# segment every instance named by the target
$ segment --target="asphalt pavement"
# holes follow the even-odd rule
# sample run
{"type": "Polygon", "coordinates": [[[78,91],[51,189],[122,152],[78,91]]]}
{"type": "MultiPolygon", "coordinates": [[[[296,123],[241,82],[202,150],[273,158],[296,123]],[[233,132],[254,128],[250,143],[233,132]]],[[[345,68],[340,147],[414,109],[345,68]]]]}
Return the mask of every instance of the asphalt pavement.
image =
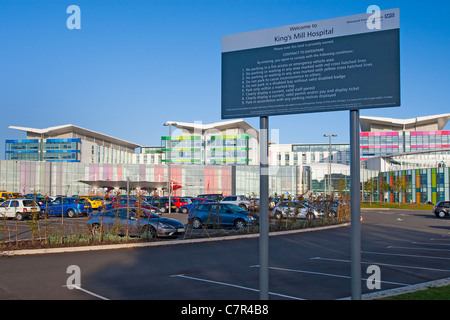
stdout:
{"type": "MultiPolygon", "coordinates": [[[[259,238],[216,241],[126,249],[4,257],[0,258],[0,299],[21,299],[142,300],[257,300],[259,284],[259,238]],[[77,266],[79,278],[72,277],[69,267],[77,266]],[[77,289],[67,288],[75,279],[80,282],[77,289]]],[[[363,297],[409,288],[435,281],[447,281],[450,276],[450,219],[437,219],[431,212],[403,210],[363,210],[361,280],[363,297]],[[378,267],[379,273],[374,275],[373,266],[378,267]]],[[[350,277],[350,249],[351,239],[349,225],[327,230],[294,233],[269,237],[269,299],[274,300],[328,300],[347,299],[351,296],[350,277]]]]}

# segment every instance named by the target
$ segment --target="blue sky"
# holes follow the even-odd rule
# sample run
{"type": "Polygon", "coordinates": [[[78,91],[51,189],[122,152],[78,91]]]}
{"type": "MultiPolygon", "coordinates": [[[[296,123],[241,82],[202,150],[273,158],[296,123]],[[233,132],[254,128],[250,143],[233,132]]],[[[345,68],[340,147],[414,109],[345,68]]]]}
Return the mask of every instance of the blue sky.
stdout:
{"type": "MultiPolygon", "coordinates": [[[[39,128],[67,124],[73,124],[143,145],[160,145],[160,136],[168,134],[168,128],[162,125],[168,120],[187,122],[201,121],[207,123],[221,121],[221,39],[224,35],[364,13],[369,5],[376,5],[383,9],[400,8],[401,73],[402,107],[362,110],[359,115],[404,118],[450,113],[448,98],[450,67],[450,25],[449,21],[450,1],[413,1],[279,0],[6,0],[0,0],[0,103],[2,114],[0,125],[0,158],[4,159],[4,139],[24,139],[25,133],[7,128],[11,125],[39,128]],[[66,27],[67,7],[73,3],[81,8],[81,30],[70,30],[66,27]]],[[[270,129],[279,129],[279,143],[328,143],[323,134],[334,133],[338,135],[332,142],[349,142],[349,111],[276,116],[268,118],[270,129]]],[[[254,128],[259,128],[259,118],[245,118],[254,128]]]]}

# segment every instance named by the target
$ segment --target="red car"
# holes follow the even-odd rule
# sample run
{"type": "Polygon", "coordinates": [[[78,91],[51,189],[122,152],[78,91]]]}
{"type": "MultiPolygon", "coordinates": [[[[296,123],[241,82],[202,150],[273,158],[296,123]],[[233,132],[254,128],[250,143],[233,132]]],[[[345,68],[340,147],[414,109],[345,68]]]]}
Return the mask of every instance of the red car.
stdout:
{"type": "Polygon", "coordinates": [[[177,212],[180,212],[180,207],[186,205],[190,203],[190,201],[184,198],[180,197],[171,197],[171,200],[173,204],[177,207],[177,212]]]}

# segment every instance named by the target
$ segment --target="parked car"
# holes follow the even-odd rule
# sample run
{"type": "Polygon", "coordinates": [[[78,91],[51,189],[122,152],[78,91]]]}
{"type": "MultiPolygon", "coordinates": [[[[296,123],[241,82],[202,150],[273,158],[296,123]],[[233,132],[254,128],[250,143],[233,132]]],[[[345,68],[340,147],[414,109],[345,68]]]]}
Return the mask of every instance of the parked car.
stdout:
{"type": "Polygon", "coordinates": [[[67,216],[71,218],[80,215],[86,215],[92,213],[92,208],[88,201],[84,199],[80,199],[77,203],[76,198],[63,197],[65,198],[57,197],[56,199],[40,206],[41,211],[41,215],[54,216],[67,216]]]}
{"type": "Polygon", "coordinates": [[[260,205],[260,199],[258,198],[251,198],[250,200],[249,198],[250,204],[250,208],[248,209],[253,210],[259,211],[260,205]]]}
{"type": "Polygon", "coordinates": [[[0,204],[0,218],[14,218],[20,221],[34,213],[40,214],[40,208],[34,200],[28,199],[17,199],[9,199],[4,202],[0,204]]]}
{"type": "Polygon", "coordinates": [[[223,198],[223,194],[201,194],[196,197],[198,198],[206,198],[217,201],[222,199],[223,198]]]}
{"type": "Polygon", "coordinates": [[[213,202],[215,203],[216,201],[210,199],[204,198],[193,198],[191,203],[184,205],[179,208],[181,213],[187,214],[196,206],[201,203],[209,203],[213,202]]]}
{"type": "Polygon", "coordinates": [[[85,199],[90,203],[93,210],[98,210],[98,208],[102,206],[103,197],[82,197],[80,198],[85,199]]]}
{"type": "Polygon", "coordinates": [[[292,218],[305,219],[312,220],[323,216],[323,213],[318,212],[315,208],[307,206],[297,201],[289,201],[285,200],[277,203],[275,207],[271,213],[272,216],[278,219],[287,218],[287,217],[292,218]]]}
{"type": "Polygon", "coordinates": [[[181,211],[180,207],[186,205],[187,205],[191,202],[190,201],[184,198],[180,197],[171,197],[172,204],[173,203],[176,207],[176,212],[180,212],[181,211]]]}
{"type": "Polygon", "coordinates": [[[273,198],[269,198],[269,209],[272,209],[273,210],[276,205],[280,200],[281,199],[273,198]]]}
{"type": "MultiPolygon", "coordinates": [[[[334,218],[337,216],[338,206],[339,208],[339,203],[337,200],[333,201],[327,200],[323,200],[325,201],[320,201],[320,202],[313,205],[317,211],[323,214],[323,215],[327,215],[327,213],[330,218],[334,218]]],[[[304,199],[303,205],[308,206],[308,202],[304,199]]]]}
{"type": "Polygon", "coordinates": [[[13,196],[11,192],[4,191],[0,191],[0,198],[3,198],[5,200],[11,198],[13,198],[13,196]]]}
{"type": "Polygon", "coordinates": [[[161,213],[159,209],[146,201],[142,201],[141,200],[140,205],[138,200],[134,198],[126,199],[128,198],[122,198],[112,202],[110,201],[105,201],[103,205],[99,207],[99,211],[105,210],[109,210],[117,208],[128,207],[140,207],[145,208],[155,213],[159,214],[161,213]]]}
{"type": "Polygon", "coordinates": [[[185,226],[179,220],[164,218],[144,208],[129,207],[131,208],[123,208],[113,209],[95,213],[91,217],[88,222],[88,226],[93,233],[99,232],[100,228],[107,230],[119,226],[118,234],[124,235],[127,233],[132,236],[147,237],[151,238],[158,237],[173,237],[184,234],[185,230],[185,226]]]}
{"type": "MultiPolygon", "coordinates": [[[[161,197],[157,198],[153,198],[151,204],[156,207],[161,211],[161,213],[169,212],[168,197],[161,197]]],[[[172,199],[171,200],[171,212],[176,212],[177,208],[172,199]]]]}
{"type": "Polygon", "coordinates": [[[433,212],[437,217],[442,218],[443,218],[449,215],[450,213],[450,201],[440,201],[434,206],[433,211],[433,212]]]}
{"type": "Polygon", "coordinates": [[[233,196],[228,196],[223,198],[220,202],[223,203],[233,204],[238,206],[248,211],[251,205],[250,201],[248,200],[246,196],[240,195],[231,195],[233,196]]]}
{"type": "Polygon", "coordinates": [[[149,210],[154,213],[159,214],[161,214],[161,212],[157,207],[153,206],[149,203],[146,201],[141,201],[140,204],[138,199],[130,199],[124,198],[117,201],[112,204],[112,208],[134,207],[138,207],[143,208],[149,210]]]}
{"type": "Polygon", "coordinates": [[[92,213],[92,207],[90,203],[87,199],[79,198],[67,198],[75,201],[78,205],[78,212],[86,216],[92,213]]]}
{"type": "Polygon", "coordinates": [[[246,210],[234,204],[220,203],[202,203],[197,206],[189,213],[188,220],[196,230],[197,229],[202,228],[203,225],[208,226],[230,227],[234,227],[238,229],[241,229],[248,225],[250,226],[258,224],[258,216],[252,214],[246,210]]]}

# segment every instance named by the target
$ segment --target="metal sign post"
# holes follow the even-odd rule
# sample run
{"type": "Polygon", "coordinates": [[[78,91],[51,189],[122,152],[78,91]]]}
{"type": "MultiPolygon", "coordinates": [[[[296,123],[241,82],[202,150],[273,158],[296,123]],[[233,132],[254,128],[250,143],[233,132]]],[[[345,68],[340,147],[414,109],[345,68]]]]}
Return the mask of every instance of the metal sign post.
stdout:
{"type": "Polygon", "coordinates": [[[351,183],[350,187],[351,197],[351,296],[353,300],[361,300],[361,251],[360,206],[360,154],[359,150],[360,146],[359,137],[359,110],[350,110],[350,157],[351,183]]]}
{"type": "Polygon", "coordinates": [[[269,225],[268,217],[269,193],[269,183],[268,138],[268,117],[260,117],[260,216],[259,220],[260,228],[259,250],[260,280],[260,300],[268,300],[269,274],[269,268],[268,264],[269,258],[269,231],[268,233],[269,225]]]}

